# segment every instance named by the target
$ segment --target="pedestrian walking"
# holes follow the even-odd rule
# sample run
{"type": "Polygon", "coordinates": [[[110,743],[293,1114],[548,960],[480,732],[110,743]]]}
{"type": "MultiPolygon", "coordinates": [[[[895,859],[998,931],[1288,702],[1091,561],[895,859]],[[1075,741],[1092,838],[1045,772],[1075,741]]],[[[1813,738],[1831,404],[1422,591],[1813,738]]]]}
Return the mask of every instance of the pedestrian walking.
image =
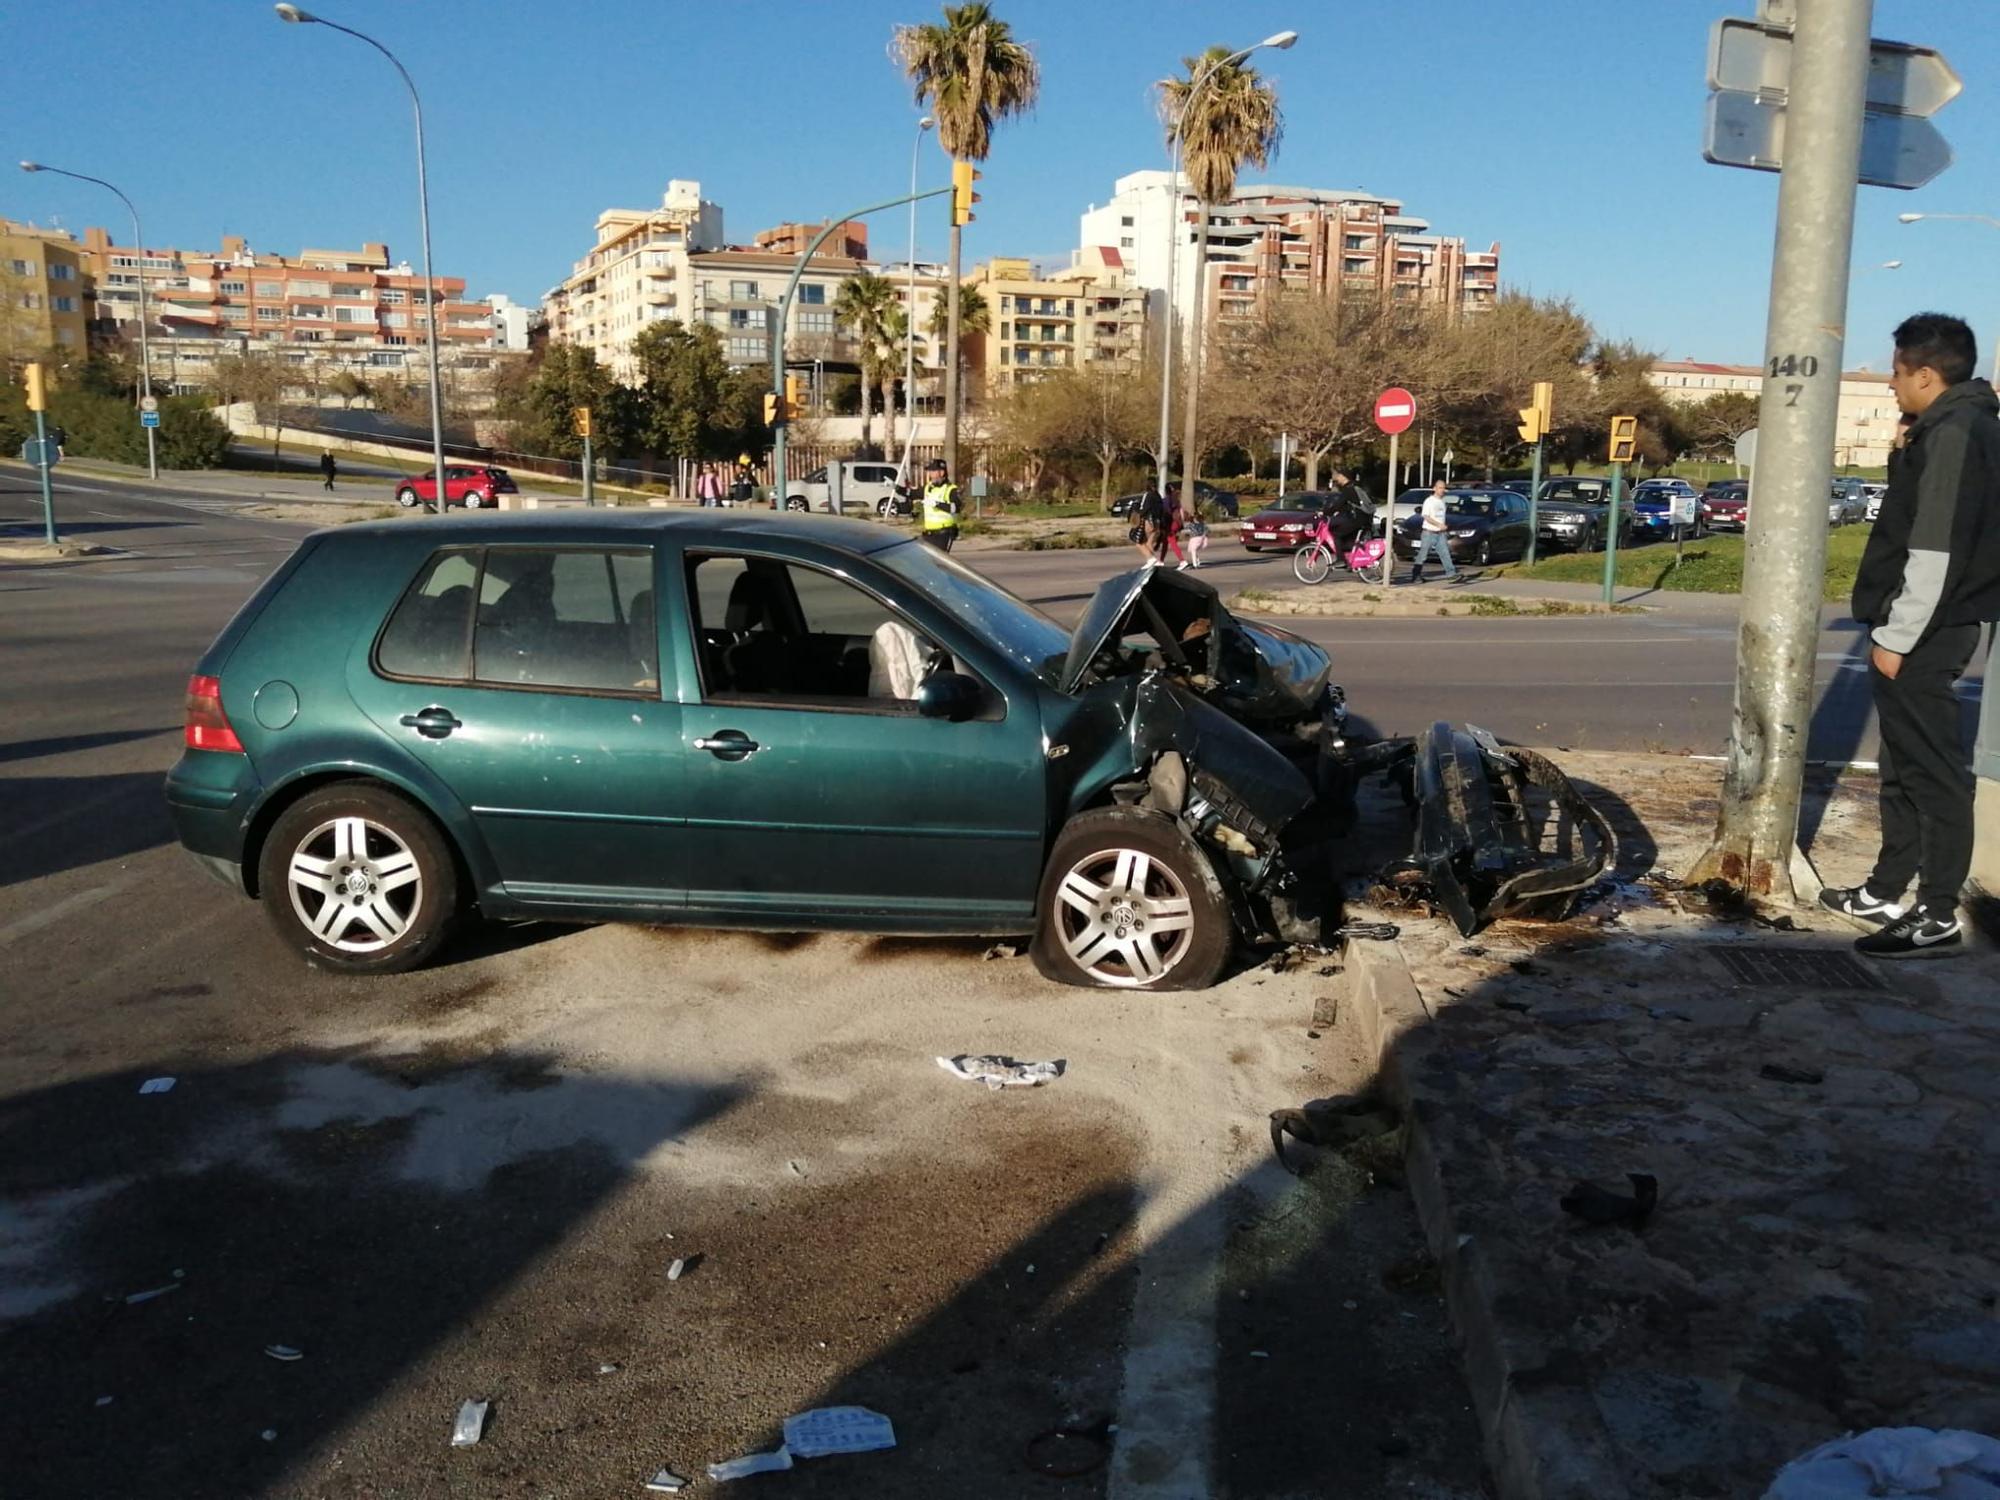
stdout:
{"type": "Polygon", "coordinates": [[[698,506],[704,508],[721,508],[723,496],[722,482],[714,464],[704,462],[700,467],[696,480],[695,489],[698,506]]]}
{"type": "Polygon", "coordinates": [[[1179,570],[1186,570],[1189,562],[1182,550],[1180,540],[1187,518],[1187,514],[1180,502],[1178,494],[1170,492],[1164,497],[1166,514],[1163,529],[1163,546],[1158,557],[1164,565],[1167,550],[1171,550],[1177,562],[1179,570]]]}
{"type": "Polygon", "coordinates": [[[1972,330],[1961,319],[1927,312],[1907,319],[1896,329],[1890,388],[1910,424],[1890,462],[1887,494],[1858,570],[1851,612],[1869,628],[1871,685],[1879,724],[1881,853],[1863,885],[1822,891],[1821,904],[1875,929],[1856,941],[1858,952],[1893,959],[1946,956],[1964,950],[1957,907],[1972,859],[1975,786],[1954,686],[1978,646],[1982,625],[2000,620],[2000,404],[1990,383],[1974,376],[1978,351],[1972,330]],[[1902,898],[1914,881],[1917,899],[1905,908],[1902,898]]]}
{"type": "Polygon", "coordinates": [[[1459,575],[1449,550],[1447,485],[1441,478],[1434,483],[1432,491],[1422,502],[1420,523],[1411,580],[1413,584],[1423,582],[1423,571],[1427,557],[1433,553],[1438,557],[1447,580],[1455,581],[1459,575]]]}
{"type": "Polygon", "coordinates": [[[1138,545],[1143,557],[1151,561],[1160,561],[1164,550],[1164,533],[1167,517],[1166,501],[1153,481],[1149,480],[1141,497],[1137,513],[1138,545]]]}
{"type": "Polygon", "coordinates": [[[957,486],[950,481],[945,462],[941,458],[928,461],[925,467],[926,483],[922,498],[922,524],[924,540],[948,554],[958,537],[960,505],[957,486]]]}
{"type": "Polygon", "coordinates": [[[1200,517],[1196,516],[1189,519],[1182,528],[1182,540],[1186,550],[1189,568],[1198,569],[1202,566],[1201,557],[1208,544],[1209,538],[1208,524],[1200,517]]]}
{"type": "Polygon", "coordinates": [[[319,464],[323,479],[323,490],[332,493],[337,472],[337,465],[332,452],[328,449],[322,451],[319,464]]]}

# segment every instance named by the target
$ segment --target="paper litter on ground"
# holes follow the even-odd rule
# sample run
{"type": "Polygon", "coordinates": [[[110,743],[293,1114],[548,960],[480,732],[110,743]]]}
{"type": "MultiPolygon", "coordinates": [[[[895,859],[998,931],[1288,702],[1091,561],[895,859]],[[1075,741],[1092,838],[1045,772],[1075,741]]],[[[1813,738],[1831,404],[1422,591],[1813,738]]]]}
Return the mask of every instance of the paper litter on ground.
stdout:
{"type": "Polygon", "coordinates": [[[1062,1076],[1066,1069],[1066,1059],[1039,1062],[1023,1062],[1006,1055],[980,1055],[962,1054],[951,1058],[936,1057],[937,1065],[964,1081],[984,1081],[990,1090],[1013,1086],[1034,1087],[1062,1076]]]}
{"type": "Polygon", "coordinates": [[[477,1444],[481,1439],[489,1408],[489,1402],[467,1399],[462,1405],[456,1417],[451,1442],[452,1446],[471,1446],[477,1444]]]}
{"type": "Polygon", "coordinates": [[[855,1406],[841,1406],[810,1410],[786,1419],[784,1423],[785,1448],[798,1458],[812,1458],[835,1453],[861,1453],[892,1448],[897,1445],[890,1418],[866,1408],[855,1406]]]}

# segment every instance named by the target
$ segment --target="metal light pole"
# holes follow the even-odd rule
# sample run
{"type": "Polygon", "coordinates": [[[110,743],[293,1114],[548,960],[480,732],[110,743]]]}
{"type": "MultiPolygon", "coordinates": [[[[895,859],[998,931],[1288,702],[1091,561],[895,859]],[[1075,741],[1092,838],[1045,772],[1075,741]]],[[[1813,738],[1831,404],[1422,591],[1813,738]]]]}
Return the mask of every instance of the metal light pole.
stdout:
{"type": "Polygon", "coordinates": [[[356,38],[373,47],[393,64],[409,91],[414,109],[425,300],[435,484],[434,510],[441,514],[445,505],[446,485],[442,429],[440,362],[439,358],[440,314],[432,263],[423,121],[420,98],[414,82],[399,60],[381,43],[363,33],[315,15],[292,3],[279,3],[273,8],[284,22],[296,24],[319,24],[356,38]]]}
{"type": "Polygon", "coordinates": [[[1819,0],[1798,7],[1791,70],[1759,419],[1757,499],[1748,524],[1739,626],[1736,691],[1720,811],[1714,840],[1688,877],[1691,884],[1715,879],[1748,894],[1811,899],[1817,881],[1795,847],[1825,578],[1826,500],[1831,482],[1854,214],[1869,56],[1872,0],[1819,0]]]}
{"type": "Polygon", "coordinates": [[[1179,204],[1183,145],[1179,124],[1194,103],[1199,92],[1218,69],[1242,60],[1259,49],[1287,50],[1297,41],[1297,32],[1287,30],[1222,58],[1195,76],[1175,123],[1167,196],[1169,225],[1168,260],[1163,309],[1161,401],[1159,439],[1159,489],[1163,496],[1169,483],[1171,432],[1171,386],[1172,382],[1177,249],[1181,231],[1179,204]]]}
{"type": "MultiPolygon", "coordinates": [[[[1978,222],[2000,230],[2000,217],[1973,213],[1906,212],[1898,215],[1899,222],[1907,225],[1924,220],[1953,220],[1978,222]]],[[[1991,380],[2000,384],[2000,337],[1992,337],[1994,352],[1991,380]]],[[[2000,328],[1996,328],[1989,336],[2000,335],[2000,328]]],[[[1885,264],[1901,265],[1900,261],[1885,264]]]]}
{"type": "Polygon", "coordinates": [[[918,157],[923,137],[935,124],[933,117],[926,115],[919,120],[913,142],[910,181],[908,276],[908,315],[906,331],[906,368],[904,394],[906,433],[904,451],[899,466],[899,477],[905,484],[909,482],[914,441],[914,412],[913,408],[916,301],[916,236],[917,214],[916,204],[918,157]]]}
{"type": "MultiPolygon", "coordinates": [[[[149,403],[152,396],[148,334],[149,307],[146,289],[145,245],[138,212],[127,195],[111,183],[98,178],[31,161],[22,161],[19,165],[24,172],[48,172],[97,185],[110,191],[124,203],[132,217],[134,240],[138,252],[139,316],[142,372],[141,379],[143,398],[149,403]]],[[[149,425],[144,428],[147,447],[149,477],[157,482],[158,474],[155,427],[149,425]]]]}

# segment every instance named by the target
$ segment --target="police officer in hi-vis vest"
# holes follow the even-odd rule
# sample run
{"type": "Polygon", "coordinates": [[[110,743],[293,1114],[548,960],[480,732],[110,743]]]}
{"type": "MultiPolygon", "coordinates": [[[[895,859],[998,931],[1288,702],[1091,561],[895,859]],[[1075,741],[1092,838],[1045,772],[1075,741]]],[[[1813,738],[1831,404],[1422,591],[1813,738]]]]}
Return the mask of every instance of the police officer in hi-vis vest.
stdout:
{"type": "Polygon", "coordinates": [[[924,540],[949,553],[959,533],[958,519],[960,506],[957,486],[949,480],[945,464],[941,459],[931,459],[925,466],[926,483],[922,498],[922,525],[924,540]]]}

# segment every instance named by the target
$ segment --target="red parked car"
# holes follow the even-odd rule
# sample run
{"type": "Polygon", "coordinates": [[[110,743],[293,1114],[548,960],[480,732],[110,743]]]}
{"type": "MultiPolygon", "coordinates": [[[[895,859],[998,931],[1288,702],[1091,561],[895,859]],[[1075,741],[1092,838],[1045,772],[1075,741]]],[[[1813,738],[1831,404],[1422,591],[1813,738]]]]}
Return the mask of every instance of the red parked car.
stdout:
{"type": "MultiPolygon", "coordinates": [[[[498,495],[519,493],[507,470],[491,466],[448,465],[445,470],[446,486],[445,505],[478,508],[496,505],[498,495]]],[[[437,488],[435,475],[429,472],[403,480],[394,492],[397,503],[406,508],[433,504],[437,488]]]]}

